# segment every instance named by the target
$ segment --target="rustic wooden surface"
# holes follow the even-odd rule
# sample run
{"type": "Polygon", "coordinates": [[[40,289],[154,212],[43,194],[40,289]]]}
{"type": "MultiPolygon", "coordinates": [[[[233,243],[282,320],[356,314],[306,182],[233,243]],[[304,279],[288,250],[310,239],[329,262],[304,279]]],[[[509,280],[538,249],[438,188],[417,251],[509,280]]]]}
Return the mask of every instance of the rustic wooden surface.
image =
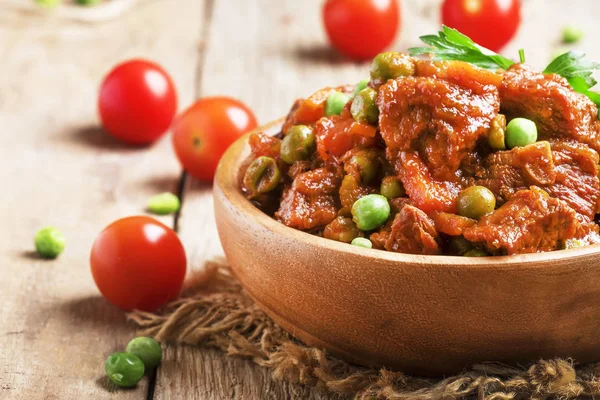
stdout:
{"type": "MultiPolygon", "coordinates": [[[[318,391],[272,381],[268,372],[244,360],[228,359],[216,352],[187,347],[168,347],[154,386],[147,378],[135,389],[111,393],[103,376],[103,361],[108,354],[123,347],[134,334],[121,312],[105,302],[97,292],[89,272],[88,253],[99,230],[119,217],[143,213],[147,196],[178,187],[182,174],[166,137],[149,149],[128,148],[109,138],[98,127],[95,107],[98,84],[106,71],[119,60],[139,55],[162,63],[176,81],[182,109],[196,97],[219,94],[236,96],[251,106],[262,123],[285,114],[293,100],[326,85],[358,81],[367,75],[368,65],[349,62],[328,50],[320,19],[320,0],[178,0],[176,5],[168,0],[145,0],[120,18],[63,18],[71,13],[41,14],[10,10],[11,1],[0,1],[0,155],[4,190],[0,211],[4,227],[0,233],[0,299],[0,399],[122,398],[126,399],[329,398],[318,391]],[[55,224],[68,238],[67,251],[56,261],[41,261],[32,252],[32,239],[38,227],[55,224]]],[[[586,30],[586,37],[578,46],[600,61],[600,48],[593,43],[600,33],[596,20],[600,13],[600,3],[594,0],[581,0],[567,5],[563,0],[525,0],[524,23],[514,42],[504,52],[513,57],[520,46],[526,48],[529,63],[542,67],[557,46],[562,25],[575,24],[586,30]]],[[[192,267],[200,269],[205,259],[222,253],[215,231],[210,187],[187,177],[183,187],[183,207],[178,221],[168,216],[162,221],[178,227],[192,267]]],[[[436,31],[439,0],[404,0],[403,27],[395,48],[402,49],[418,43],[418,35],[436,31]]]]}

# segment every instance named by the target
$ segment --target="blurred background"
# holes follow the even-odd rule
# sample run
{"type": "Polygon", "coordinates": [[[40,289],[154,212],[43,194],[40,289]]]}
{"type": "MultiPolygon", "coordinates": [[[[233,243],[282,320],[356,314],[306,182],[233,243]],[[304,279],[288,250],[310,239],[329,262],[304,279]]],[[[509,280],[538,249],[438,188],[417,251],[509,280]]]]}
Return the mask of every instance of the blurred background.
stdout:
{"type": "MultiPolygon", "coordinates": [[[[206,259],[221,253],[213,218],[210,182],[202,182],[186,175],[174,153],[169,132],[151,146],[139,147],[124,144],[108,134],[101,125],[97,109],[99,87],[112,67],[130,58],[144,58],[160,64],[171,77],[178,94],[178,113],[186,109],[198,98],[222,94],[241,100],[255,115],[260,125],[285,115],[297,97],[306,97],[321,87],[355,83],[369,76],[370,57],[352,57],[352,44],[369,46],[372,35],[361,33],[361,25],[382,26],[387,25],[360,17],[362,3],[385,14],[392,0],[340,0],[329,16],[332,30],[351,40],[351,49],[336,50],[339,46],[325,28],[325,0],[0,0],[0,163],[5,191],[0,202],[0,218],[5,228],[0,231],[0,264],[3,268],[0,290],[3,301],[0,317],[0,393],[16,393],[14,398],[96,398],[109,396],[95,382],[104,358],[134,335],[122,313],[101,300],[89,272],[89,252],[96,235],[114,219],[144,213],[148,197],[166,191],[178,194],[183,199],[180,213],[155,218],[176,229],[186,249],[190,269],[199,268],[206,259]],[[69,241],[65,252],[56,263],[43,263],[32,254],[32,238],[38,228],[48,225],[59,226],[69,241]],[[359,10],[359,18],[344,22],[344,14],[359,10]],[[69,347],[79,349],[72,354],[61,350],[69,347]],[[56,379],[61,368],[68,372],[56,379]]],[[[464,26],[482,37],[501,37],[500,53],[517,61],[519,48],[525,49],[527,62],[541,70],[557,53],[572,49],[586,52],[590,59],[600,60],[600,23],[600,0],[457,0],[448,2],[464,26]],[[517,3],[518,17],[511,11],[517,3]]],[[[192,349],[170,349],[177,362],[160,367],[155,398],[177,398],[177,391],[192,383],[199,393],[226,393],[237,373],[260,376],[249,367],[224,369],[225,362],[192,349]],[[224,384],[197,378],[207,362],[214,368],[223,368],[224,384]],[[188,360],[189,371],[177,367],[188,360]]],[[[421,44],[418,36],[437,33],[444,19],[443,0],[397,0],[397,25],[384,48],[399,51],[421,44]]],[[[146,398],[144,385],[122,397],[146,398]]],[[[238,385],[255,385],[251,378],[238,385]]],[[[383,49],[371,48],[375,54],[383,49]]]]}

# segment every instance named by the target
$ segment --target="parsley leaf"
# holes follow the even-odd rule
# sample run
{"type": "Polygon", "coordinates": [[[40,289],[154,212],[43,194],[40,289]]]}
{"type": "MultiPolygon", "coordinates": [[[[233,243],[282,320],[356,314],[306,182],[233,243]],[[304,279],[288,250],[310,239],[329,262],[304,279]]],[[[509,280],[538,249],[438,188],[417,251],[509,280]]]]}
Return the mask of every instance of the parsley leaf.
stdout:
{"type": "MultiPolygon", "coordinates": [[[[416,56],[429,54],[433,56],[433,60],[454,60],[466,62],[488,70],[507,69],[515,62],[477,44],[473,40],[454,29],[444,26],[437,35],[426,35],[419,38],[430,47],[414,47],[407,50],[411,56],[416,56]]],[[[584,94],[600,108],[600,94],[589,90],[598,83],[592,76],[593,71],[600,70],[600,63],[584,60],[585,54],[580,52],[570,51],[555,58],[545,69],[543,73],[554,73],[564,77],[575,91],[584,94]]],[[[518,51],[520,63],[526,61],[523,49],[518,51]]]]}
{"type": "Polygon", "coordinates": [[[443,25],[442,31],[438,32],[438,35],[429,35],[421,36],[420,39],[431,47],[416,47],[408,49],[410,55],[414,56],[428,54],[432,54],[434,60],[457,60],[464,61],[482,68],[491,70],[495,70],[499,68],[506,69],[512,65],[513,61],[497,54],[477,44],[471,39],[458,31],[443,25]]]}

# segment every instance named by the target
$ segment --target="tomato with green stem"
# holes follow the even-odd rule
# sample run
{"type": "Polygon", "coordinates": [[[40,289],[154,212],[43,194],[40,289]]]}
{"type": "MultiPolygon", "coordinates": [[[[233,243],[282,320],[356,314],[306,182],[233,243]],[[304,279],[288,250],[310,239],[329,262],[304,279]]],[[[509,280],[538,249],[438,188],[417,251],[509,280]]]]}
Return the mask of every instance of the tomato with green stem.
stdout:
{"type": "Polygon", "coordinates": [[[323,7],[323,20],[326,32],[333,47],[341,53],[353,59],[364,60],[370,59],[390,46],[394,40],[400,23],[400,9],[398,0],[327,0],[323,7]]]}
{"type": "Polygon", "coordinates": [[[127,143],[141,145],[147,145],[157,140],[167,131],[175,115],[177,107],[177,97],[175,87],[169,75],[162,67],[157,64],[146,60],[134,59],[119,64],[107,75],[101,86],[98,101],[98,110],[103,126],[109,134],[127,143]]]}
{"type": "Polygon", "coordinates": [[[442,6],[442,23],[447,26],[456,29],[469,37],[476,43],[493,51],[498,51],[506,45],[514,36],[520,24],[521,18],[521,7],[520,0],[445,0],[442,6]]]}
{"type": "Polygon", "coordinates": [[[227,148],[242,135],[257,127],[257,121],[252,111],[243,103],[235,99],[227,97],[208,97],[199,100],[176,119],[173,125],[173,134],[172,139],[176,154],[184,169],[195,178],[205,181],[212,181],[219,160],[227,148]]]}
{"type": "Polygon", "coordinates": [[[125,310],[137,309],[147,311],[153,311],[164,305],[169,301],[177,297],[182,287],[186,271],[186,255],[180,239],[172,229],[152,218],[145,216],[135,216],[117,220],[100,233],[92,248],[90,259],[91,269],[94,280],[101,293],[110,303],[125,310]]]}

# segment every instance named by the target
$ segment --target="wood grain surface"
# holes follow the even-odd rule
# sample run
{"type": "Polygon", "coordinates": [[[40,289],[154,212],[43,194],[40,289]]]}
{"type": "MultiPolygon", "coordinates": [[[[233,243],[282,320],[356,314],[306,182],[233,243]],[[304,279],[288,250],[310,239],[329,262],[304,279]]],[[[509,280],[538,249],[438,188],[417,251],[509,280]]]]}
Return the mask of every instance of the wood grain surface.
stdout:
{"type": "MultiPolygon", "coordinates": [[[[294,99],[324,86],[358,81],[368,74],[368,64],[354,64],[329,51],[321,24],[321,0],[176,0],[145,0],[121,17],[93,24],[94,18],[70,19],[48,13],[44,15],[5,11],[0,0],[0,155],[5,190],[0,206],[0,219],[5,227],[0,232],[0,299],[0,399],[40,399],[119,398],[128,399],[329,398],[320,392],[272,381],[268,372],[244,360],[226,358],[220,353],[189,347],[168,347],[154,387],[148,387],[147,379],[135,389],[112,393],[106,389],[102,363],[108,354],[123,347],[135,332],[125,323],[124,314],[101,299],[90,276],[88,260],[90,247],[99,230],[119,217],[143,213],[147,196],[167,190],[177,191],[181,173],[167,137],[149,149],[132,149],[110,139],[98,128],[95,106],[98,84],[108,69],[123,58],[138,56],[154,59],[166,67],[176,81],[182,109],[196,97],[218,94],[233,95],[250,105],[263,123],[285,114],[294,99]],[[55,224],[67,235],[67,251],[56,261],[40,261],[32,252],[32,239],[38,227],[55,224]]],[[[525,47],[529,62],[541,68],[558,45],[562,25],[575,24],[585,29],[586,37],[576,46],[600,61],[600,48],[593,43],[600,33],[600,1],[579,0],[566,6],[564,0],[525,0],[523,28],[504,54],[515,57],[517,48],[525,47]]],[[[200,268],[206,259],[222,253],[214,225],[211,187],[188,178],[183,189],[183,208],[178,220],[168,217],[162,221],[178,226],[192,268],[200,268]]],[[[404,0],[402,30],[394,47],[399,50],[417,44],[419,35],[433,32],[438,28],[440,0],[404,0]]]]}

